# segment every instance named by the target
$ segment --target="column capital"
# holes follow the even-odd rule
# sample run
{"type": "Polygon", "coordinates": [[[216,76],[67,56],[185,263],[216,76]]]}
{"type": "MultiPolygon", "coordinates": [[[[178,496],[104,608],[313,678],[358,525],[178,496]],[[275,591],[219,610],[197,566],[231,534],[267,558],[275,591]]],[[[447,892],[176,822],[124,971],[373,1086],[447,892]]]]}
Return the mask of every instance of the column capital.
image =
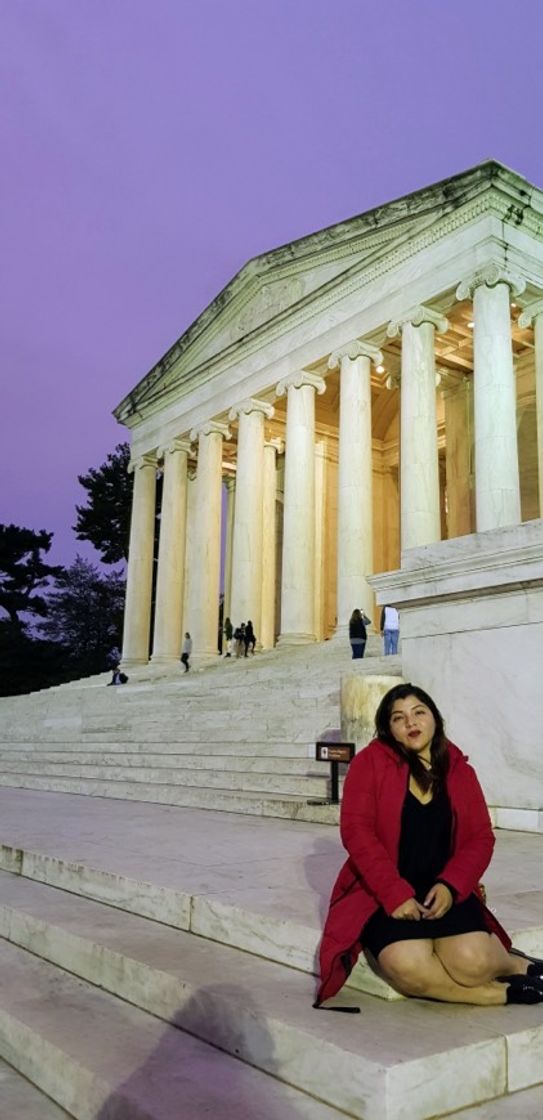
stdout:
{"type": "Polygon", "coordinates": [[[228,492],[232,492],[235,488],[236,482],[236,474],[232,474],[223,475],[223,484],[228,492]]]}
{"type": "Polygon", "coordinates": [[[254,412],[260,412],[264,414],[267,419],[271,419],[274,415],[275,409],[270,403],[254,398],[248,398],[230,409],[229,416],[229,421],[235,421],[243,414],[248,415],[254,412]]]}
{"type": "Polygon", "coordinates": [[[178,452],[183,452],[190,454],[192,447],[192,440],[176,437],[166,444],[159,447],[157,451],[157,457],[160,459],[164,459],[166,455],[178,452]]]}
{"type": "Polygon", "coordinates": [[[264,448],[269,447],[274,449],[277,454],[282,454],[285,446],[284,442],[285,441],[278,437],[267,441],[265,441],[264,448]]]}
{"type": "Polygon", "coordinates": [[[127,469],[129,474],[133,473],[145,467],[151,467],[156,468],[157,464],[157,451],[151,451],[130,459],[127,469]]]}
{"type": "Polygon", "coordinates": [[[416,327],[420,326],[424,323],[431,323],[435,328],[438,333],[446,333],[449,328],[449,322],[445,316],[431,308],[424,305],[417,305],[406,312],[395,320],[390,322],[387,329],[387,337],[393,338],[401,334],[403,328],[406,324],[410,324],[416,327]]]}
{"type": "Polygon", "coordinates": [[[220,434],[223,438],[228,439],[232,436],[228,425],[215,421],[209,420],[190,430],[190,441],[196,441],[201,436],[207,436],[214,433],[220,434]]]}
{"type": "Polygon", "coordinates": [[[328,362],[328,369],[336,369],[341,363],[342,359],[347,358],[353,361],[360,357],[367,357],[376,366],[382,364],[383,360],[382,352],[378,348],[373,345],[357,339],[354,339],[331,353],[328,362]]]}
{"type": "Polygon", "coordinates": [[[460,301],[471,298],[476,288],[485,285],[491,289],[501,283],[506,284],[514,296],[518,296],[525,290],[526,284],[525,279],[497,262],[489,262],[459,284],[456,293],[456,298],[460,301]]]}
{"type": "Polygon", "coordinates": [[[525,307],[518,318],[518,324],[521,329],[525,329],[531,326],[535,319],[541,314],[543,314],[543,297],[525,307]]]}
{"type": "Polygon", "coordinates": [[[280,381],[276,388],[276,396],[279,397],[285,396],[291,387],[298,388],[308,385],[315,389],[320,396],[326,391],[326,382],[322,377],[302,370],[287,376],[280,381]]]}

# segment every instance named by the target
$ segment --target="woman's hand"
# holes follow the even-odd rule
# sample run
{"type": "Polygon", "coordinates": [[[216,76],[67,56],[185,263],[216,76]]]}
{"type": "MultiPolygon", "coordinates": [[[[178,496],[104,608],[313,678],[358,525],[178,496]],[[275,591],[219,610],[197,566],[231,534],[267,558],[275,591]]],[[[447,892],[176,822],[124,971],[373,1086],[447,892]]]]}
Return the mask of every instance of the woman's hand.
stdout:
{"type": "Polygon", "coordinates": [[[418,902],[413,896],[404,902],[392,912],[391,917],[395,919],[412,920],[418,921],[423,917],[428,916],[425,907],[418,902]]]}
{"type": "Polygon", "coordinates": [[[424,917],[430,919],[440,918],[446,914],[453,904],[453,895],[449,888],[443,883],[436,883],[428,893],[424,901],[424,906],[427,908],[424,917]]]}

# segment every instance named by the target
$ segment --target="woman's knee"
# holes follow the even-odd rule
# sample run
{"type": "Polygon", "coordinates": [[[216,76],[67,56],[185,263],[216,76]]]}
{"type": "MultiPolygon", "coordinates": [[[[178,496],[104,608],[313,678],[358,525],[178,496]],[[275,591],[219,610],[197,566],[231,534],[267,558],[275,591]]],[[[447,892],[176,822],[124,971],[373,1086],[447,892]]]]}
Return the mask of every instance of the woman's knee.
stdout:
{"type": "Polygon", "coordinates": [[[469,985],[477,985],[486,981],[492,977],[495,970],[491,950],[490,940],[485,934],[485,941],[472,941],[467,934],[466,938],[458,938],[454,944],[434,946],[436,953],[449,975],[459,983],[469,985]]]}
{"type": "Polygon", "coordinates": [[[389,946],[379,954],[378,964],[385,977],[403,994],[413,996],[423,996],[427,990],[429,979],[429,953],[420,951],[412,943],[408,947],[393,945],[389,946]]]}

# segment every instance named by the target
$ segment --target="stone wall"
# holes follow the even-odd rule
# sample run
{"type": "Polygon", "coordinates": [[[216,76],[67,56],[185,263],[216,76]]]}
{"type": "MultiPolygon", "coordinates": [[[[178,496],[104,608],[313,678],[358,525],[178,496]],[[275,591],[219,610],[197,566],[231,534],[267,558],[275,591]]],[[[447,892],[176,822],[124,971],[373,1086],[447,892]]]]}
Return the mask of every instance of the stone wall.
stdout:
{"type": "Polygon", "coordinates": [[[433,696],[445,716],[448,734],[470,757],[477,770],[498,826],[543,832],[543,728],[542,711],[543,625],[543,520],[536,520],[517,526],[463,537],[403,553],[401,571],[371,577],[379,603],[391,602],[400,609],[403,676],[419,684],[433,696]]]}

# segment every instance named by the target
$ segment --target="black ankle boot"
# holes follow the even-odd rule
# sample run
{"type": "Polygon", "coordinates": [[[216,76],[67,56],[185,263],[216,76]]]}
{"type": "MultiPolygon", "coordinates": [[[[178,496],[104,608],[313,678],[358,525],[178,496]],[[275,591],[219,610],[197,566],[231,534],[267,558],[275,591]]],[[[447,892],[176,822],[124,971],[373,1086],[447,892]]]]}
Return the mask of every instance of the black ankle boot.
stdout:
{"type": "Polygon", "coordinates": [[[526,960],[530,962],[527,969],[527,975],[533,977],[543,977],[543,960],[525,953],[519,950],[511,949],[510,952],[514,955],[526,960]]]}
{"type": "Polygon", "coordinates": [[[543,978],[534,976],[522,975],[515,975],[503,978],[507,985],[506,1004],[533,1004],[543,1002],[543,978]]]}

